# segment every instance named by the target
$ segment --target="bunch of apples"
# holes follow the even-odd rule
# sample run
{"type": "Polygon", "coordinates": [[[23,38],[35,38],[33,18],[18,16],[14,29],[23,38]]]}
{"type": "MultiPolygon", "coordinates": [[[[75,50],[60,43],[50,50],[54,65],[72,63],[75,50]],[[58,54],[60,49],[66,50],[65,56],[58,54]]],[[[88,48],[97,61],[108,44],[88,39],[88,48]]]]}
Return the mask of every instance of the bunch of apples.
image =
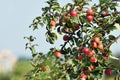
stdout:
{"type": "MultiPolygon", "coordinates": [[[[88,68],[83,68],[82,67],[81,72],[79,76],[81,79],[86,80],[88,76],[87,77],[86,73],[89,74],[95,67],[94,63],[97,63],[98,59],[95,54],[96,54],[94,50],[95,49],[97,49],[101,51],[104,51],[104,47],[99,36],[94,36],[90,42],[89,47],[85,47],[81,46],[78,48],[78,51],[82,53],[77,55],[77,59],[80,61],[82,61],[82,60],[84,57],[84,55],[88,57],[91,64],[90,64],[88,68]]],[[[94,17],[93,19],[94,11],[90,8],[86,10],[86,18],[89,22],[93,21],[94,17]]],[[[77,17],[78,14],[77,13],[75,10],[71,10],[68,15],[72,17],[77,17]]],[[[56,50],[54,53],[55,56],[59,58],[63,55],[62,54],[60,50],[56,50]]],[[[73,24],[72,30],[75,31],[80,29],[80,26],[77,24],[73,24]]],[[[63,41],[68,41],[69,39],[69,34],[65,34],[64,36],[63,34],[63,41]]],[[[56,26],[57,23],[56,22],[53,18],[50,22],[51,27],[52,26],[56,26]]],[[[110,69],[106,69],[105,72],[105,74],[110,75],[112,74],[112,70],[110,69]]],[[[69,32],[70,30],[70,28],[66,27],[62,28],[62,31],[65,32],[69,32]]],[[[106,16],[107,14],[104,10],[101,14],[102,16],[106,16]]],[[[107,53],[105,56],[104,54],[104,58],[107,59],[108,57],[107,53]]],[[[61,18],[59,22],[61,23],[61,18]]]]}

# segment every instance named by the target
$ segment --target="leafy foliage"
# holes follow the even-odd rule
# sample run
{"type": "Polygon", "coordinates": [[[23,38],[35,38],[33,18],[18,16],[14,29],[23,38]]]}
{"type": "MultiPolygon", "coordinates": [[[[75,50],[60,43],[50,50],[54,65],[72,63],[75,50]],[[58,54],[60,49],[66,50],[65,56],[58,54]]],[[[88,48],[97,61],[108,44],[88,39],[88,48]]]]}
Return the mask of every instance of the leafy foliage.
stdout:
{"type": "Polygon", "coordinates": [[[119,23],[120,16],[120,12],[116,9],[117,4],[118,3],[111,0],[99,0],[99,4],[95,4],[90,7],[92,8],[86,8],[91,0],[75,0],[71,3],[67,3],[66,5],[62,6],[56,1],[58,0],[49,0],[48,2],[47,0],[48,6],[43,8],[42,9],[43,13],[42,16],[36,17],[33,21],[33,23],[29,26],[34,30],[38,29],[39,25],[45,27],[46,27],[47,32],[46,30],[45,37],[46,35],[46,41],[50,43],[50,44],[54,44],[55,40],[58,38],[57,34],[62,35],[67,35],[67,36],[64,40],[66,41],[61,45],[61,49],[51,48],[48,54],[44,54],[35,50],[35,45],[31,43],[36,39],[31,36],[26,38],[30,41],[26,44],[26,48],[28,48],[31,50],[33,58],[32,63],[34,69],[29,73],[28,80],[77,80],[81,80],[82,78],[91,80],[94,79],[98,79],[102,77],[103,71],[103,70],[107,68],[114,69],[114,68],[108,65],[110,64],[108,60],[109,55],[113,55],[111,53],[110,47],[113,43],[117,41],[117,40],[120,36],[116,37],[110,34],[110,32],[117,29],[114,25],[119,23]],[[78,55],[81,55],[83,58],[80,60],[78,59],[78,55]],[[61,52],[62,56],[61,57],[58,53],[54,53],[57,51],[61,52]],[[83,77],[83,74],[81,78],[82,73],[88,77],[83,77]],[[89,67],[92,65],[94,68],[89,67]],[[69,46],[65,45],[69,44],[69,46]],[[104,15],[103,13],[104,10],[104,15]]]}

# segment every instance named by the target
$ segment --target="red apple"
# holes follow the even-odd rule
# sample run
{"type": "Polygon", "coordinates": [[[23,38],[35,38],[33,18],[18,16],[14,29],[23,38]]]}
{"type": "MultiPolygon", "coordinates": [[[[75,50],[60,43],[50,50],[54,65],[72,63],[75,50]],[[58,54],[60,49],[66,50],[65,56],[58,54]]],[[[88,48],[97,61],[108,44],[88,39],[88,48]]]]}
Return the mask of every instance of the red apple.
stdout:
{"type": "Polygon", "coordinates": [[[64,41],[67,41],[68,40],[68,36],[66,35],[64,35],[63,38],[64,41]]]}
{"type": "Polygon", "coordinates": [[[79,54],[77,57],[78,60],[82,60],[83,56],[79,54]]]}
{"type": "Polygon", "coordinates": [[[82,73],[78,76],[81,78],[85,80],[87,79],[87,76],[83,73],[82,73]]]}
{"type": "Polygon", "coordinates": [[[94,55],[94,51],[93,50],[89,50],[87,54],[86,52],[87,56],[89,56],[90,57],[94,55]]]}
{"type": "Polygon", "coordinates": [[[90,7],[86,12],[88,16],[89,15],[93,15],[94,12],[93,11],[90,7]]]}
{"type": "Polygon", "coordinates": [[[93,40],[90,44],[91,47],[96,48],[97,48],[97,43],[94,41],[93,40]]]}
{"type": "Polygon", "coordinates": [[[96,37],[93,38],[93,41],[97,43],[100,43],[100,38],[96,36],[96,37]]]}
{"type": "Polygon", "coordinates": [[[103,57],[105,60],[108,60],[108,56],[109,56],[106,52],[103,57]]]}
{"type": "Polygon", "coordinates": [[[97,62],[97,58],[95,56],[91,56],[93,57],[90,57],[90,62],[97,62]]]}
{"type": "Polygon", "coordinates": [[[61,30],[63,31],[61,32],[69,32],[69,28],[65,27],[64,26],[61,30]]]}
{"type": "Polygon", "coordinates": [[[112,74],[112,70],[110,69],[105,69],[105,74],[107,75],[111,75],[112,74]]]}
{"type": "Polygon", "coordinates": [[[74,30],[78,30],[79,29],[79,25],[78,24],[74,24],[73,28],[74,30]]]}
{"type": "Polygon", "coordinates": [[[101,19],[99,19],[98,22],[103,23],[103,20],[101,19]]]}
{"type": "Polygon", "coordinates": [[[56,25],[56,21],[54,20],[50,20],[50,24],[51,26],[55,26],[56,25]]]}
{"type": "Polygon", "coordinates": [[[102,11],[102,16],[106,16],[107,14],[107,12],[106,11],[102,11]]]}
{"type": "Polygon", "coordinates": [[[63,19],[61,16],[59,19],[59,24],[61,24],[63,19]]]}
{"type": "Polygon", "coordinates": [[[108,60],[108,57],[104,56],[103,58],[104,60],[108,60]]]}
{"type": "Polygon", "coordinates": [[[82,71],[82,72],[86,73],[90,73],[90,69],[87,67],[81,69],[82,71]]]}
{"type": "Polygon", "coordinates": [[[90,64],[90,68],[91,70],[94,69],[94,65],[90,64]]]}
{"type": "Polygon", "coordinates": [[[103,50],[104,47],[103,44],[98,44],[97,48],[101,50],[103,50]]]}
{"type": "Polygon", "coordinates": [[[56,57],[60,57],[61,56],[61,52],[59,51],[55,51],[54,54],[56,57]]]}
{"type": "Polygon", "coordinates": [[[93,21],[93,16],[89,15],[88,15],[86,17],[88,21],[93,21]]]}
{"type": "Polygon", "coordinates": [[[82,48],[84,47],[80,46],[78,47],[78,51],[82,52],[82,48]]]}
{"type": "Polygon", "coordinates": [[[71,10],[70,13],[71,16],[77,16],[77,12],[75,10],[71,10]]]}
{"type": "Polygon", "coordinates": [[[88,54],[90,50],[90,49],[86,47],[83,49],[83,53],[88,54]]]}

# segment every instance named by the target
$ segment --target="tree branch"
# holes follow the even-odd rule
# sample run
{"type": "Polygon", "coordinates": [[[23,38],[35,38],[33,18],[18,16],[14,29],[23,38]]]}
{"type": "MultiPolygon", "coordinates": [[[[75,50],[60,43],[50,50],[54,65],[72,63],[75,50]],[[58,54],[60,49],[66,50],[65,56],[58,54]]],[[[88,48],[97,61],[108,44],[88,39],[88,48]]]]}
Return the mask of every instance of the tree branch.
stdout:
{"type": "Polygon", "coordinates": [[[70,40],[72,36],[74,33],[70,35],[68,39],[64,44],[61,49],[61,52],[63,50],[66,45],[70,40]]]}
{"type": "Polygon", "coordinates": [[[119,34],[116,38],[109,43],[108,44],[105,48],[105,49],[109,47],[114,43],[117,42],[117,41],[120,37],[120,36],[119,34]]]}
{"type": "Polygon", "coordinates": [[[114,1],[120,1],[120,0],[111,0],[114,1]]]}

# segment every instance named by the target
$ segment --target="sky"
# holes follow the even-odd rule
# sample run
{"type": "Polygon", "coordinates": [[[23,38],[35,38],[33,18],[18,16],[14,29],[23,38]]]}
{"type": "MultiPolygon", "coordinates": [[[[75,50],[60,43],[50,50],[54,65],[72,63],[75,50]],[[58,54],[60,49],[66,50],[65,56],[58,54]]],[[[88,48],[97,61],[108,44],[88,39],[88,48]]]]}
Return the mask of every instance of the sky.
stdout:
{"type": "MultiPolygon", "coordinates": [[[[31,35],[35,35],[35,36],[39,37],[36,42],[37,43],[41,46],[37,47],[37,50],[41,51],[46,53],[49,49],[51,47],[56,47],[57,45],[58,49],[61,42],[62,44],[62,42],[59,38],[59,40],[55,42],[55,45],[51,45],[45,41],[45,37],[44,35],[45,29],[41,28],[38,30],[34,32],[29,28],[29,26],[32,22],[32,21],[35,17],[40,15],[42,13],[40,9],[46,5],[45,2],[47,0],[0,0],[0,50],[9,50],[15,54],[15,55],[20,56],[31,56],[30,52],[29,50],[25,50],[25,43],[28,41],[23,38],[23,37],[31,35]]],[[[113,44],[111,48],[111,49],[115,55],[116,52],[120,52],[120,41],[119,39],[118,43],[113,44]]],[[[116,36],[119,34],[120,34],[120,30],[116,30],[118,31],[111,32],[116,36]]],[[[66,3],[62,0],[59,0],[61,4],[65,4],[66,3]]],[[[119,6],[118,9],[120,10],[119,6]]],[[[96,3],[96,0],[95,1],[96,3]]]]}

